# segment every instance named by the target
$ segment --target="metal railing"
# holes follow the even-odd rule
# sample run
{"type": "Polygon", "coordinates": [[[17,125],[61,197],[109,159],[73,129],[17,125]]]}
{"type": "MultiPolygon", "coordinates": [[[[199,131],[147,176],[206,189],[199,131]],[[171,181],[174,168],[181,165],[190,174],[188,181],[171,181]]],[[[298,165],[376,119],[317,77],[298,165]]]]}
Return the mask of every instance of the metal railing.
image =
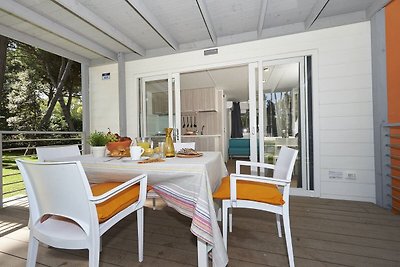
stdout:
{"type": "Polygon", "coordinates": [[[84,151],[85,141],[83,132],[59,132],[27,131],[0,131],[0,165],[2,166],[2,170],[0,173],[0,207],[3,207],[4,203],[26,196],[25,188],[18,169],[15,163],[15,159],[22,157],[27,158],[36,159],[36,147],[41,146],[58,145],[79,144],[84,151]]]}
{"type": "Polygon", "coordinates": [[[400,185],[400,175],[396,175],[400,172],[400,123],[382,123],[381,131],[382,143],[382,161],[381,163],[383,183],[383,203],[384,207],[390,209],[396,213],[400,213],[400,205],[393,205],[394,201],[400,203],[400,187],[397,186],[392,182],[397,180],[400,185]],[[392,194],[397,191],[399,194],[392,194]]]}

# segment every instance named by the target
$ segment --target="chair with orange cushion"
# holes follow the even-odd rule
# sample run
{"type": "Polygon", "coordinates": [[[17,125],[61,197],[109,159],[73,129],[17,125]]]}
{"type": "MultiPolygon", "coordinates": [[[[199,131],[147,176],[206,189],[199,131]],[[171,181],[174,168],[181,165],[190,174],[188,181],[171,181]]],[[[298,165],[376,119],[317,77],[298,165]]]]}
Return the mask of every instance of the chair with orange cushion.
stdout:
{"type": "Polygon", "coordinates": [[[35,266],[39,241],[54,248],[71,249],[89,249],[89,267],[99,266],[100,250],[100,237],[114,225],[127,216],[136,211],[137,215],[139,262],[143,262],[143,226],[144,222],[143,207],[146,197],[147,175],[143,174],[133,178],[123,183],[110,183],[96,184],[91,189],[81,163],[76,161],[68,162],[56,162],[48,163],[16,160],[26,187],[29,202],[30,216],[29,224],[30,232],[27,261],[26,266],[35,266]]]}
{"type": "MultiPolygon", "coordinates": [[[[223,235],[225,247],[227,248],[228,210],[234,208],[247,208],[261,210],[275,213],[279,237],[281,237],[281,228],[280,217],[282,215],[289,262],[290,267],[294,266],[294,260],[291,236],[289,214],[289,192],[291,179],[298,151],[287,147],[282,147],[275,165],[243,161],[236,161],[236,173],[224,178],[220,186],[213,195],[214,198],[222,200],[222,213],[223,235]],[[243,174],[241,172],[241,166],[248,166],[260,169],[273,169],[273,177],[269,177],[243,174]]],[[[232,216],[230,212],[229,217],[229,223],[230,231],[232,231],[232,216]]]]}

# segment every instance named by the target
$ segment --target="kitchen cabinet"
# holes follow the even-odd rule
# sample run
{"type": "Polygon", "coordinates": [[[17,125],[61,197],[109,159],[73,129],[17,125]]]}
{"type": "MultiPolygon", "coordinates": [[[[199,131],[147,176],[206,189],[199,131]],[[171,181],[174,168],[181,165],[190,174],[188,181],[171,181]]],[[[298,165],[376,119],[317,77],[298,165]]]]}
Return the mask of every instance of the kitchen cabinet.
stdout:
{"type": "Polygon", "coordinates": [[[217,111],[216,98],[216,92],[215,88],[203,88],[199,89],[189,89],[181,91],[181,112],[198,112],[213,111],[217,111]]]}
{"type": "Polygon", "coordinates": [[[221,136],[219,135],[196,135],[192,136],[182,136],[182,141],[183,143],[190,142],[195,142],[195,146],[197,151],[220,151],[220,142],[221,136]]]}
{"type": "Polygon", "coordinates": [[[155,114],[160,115],[164,115],[168,114],[168,93],[166,92],[154,92],[156,93],[152,93],[152,113],[155,114]]]}

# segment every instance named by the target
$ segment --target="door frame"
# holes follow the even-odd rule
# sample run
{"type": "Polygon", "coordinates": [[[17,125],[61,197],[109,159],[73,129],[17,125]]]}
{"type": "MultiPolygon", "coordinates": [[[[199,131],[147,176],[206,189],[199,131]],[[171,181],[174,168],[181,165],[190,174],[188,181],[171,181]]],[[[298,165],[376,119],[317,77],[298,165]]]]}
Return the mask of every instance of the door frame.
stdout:
{"type": "MultiPolygon", "coordinates": [[[[263,107],[264,102],[259,100],[263,99],[263,70],[266,65],[281,65],[291,63],[299,63],[300,72],[299,79],[300,89],[299,87],[300,100],[299,104],[303,103],[307,104],[307,100],[304,94],[306,89],[305,78],[305,65],[306,55],[272,60],[260,60],[248,64],[249,81],[249,100],[250,122],[250,160],[253,161],[264,162],[264,105],[263,107]],[[258,109],[258,123],[257,120],[257,107],[258,109]]],[[[320,193],[316,191],[317,187],[316,176],[312,177],[314,180],[314,190],[308,190],[303,187],[308,187],[309,183],[307,179],[308,172],[306,167],[309,150],[301,149],[302,181],[303,188],[291,188],[291,192],[296,195],[313,196],[320,193]]],[[[307,136],[308,127],[301,127],[301,144],[306,144],[308,147],[308,134],[307,136]]],[[[306,125],[307,118],[301,111],[300,121],[301,125],[306,125]]],[[[264,174],[264,169],[259,170],[260,174],[264,174]]],[[[314,118],[315,113],[313,108],[312,113],[314,118]]],[[[315,173],[315,163],[314,165],[314,175],[315,173]]],[[[257,170],[252,169],[252,173],[257,170]]],[[[315,102],[313,94],[313,103],[315,102]]],[[[315,141],[313,144],[315,148],[315,141]]],[[[314,83],[314,77],[312,82],[314,83]]]]}
{"type": "MultiPolygon", "coordinates": [[[[139,107],[140,103],[139,92],[140,87],[139,82],[140,78],[162,75],[168,73],[184,73],[197,71],[201,71],[207,69],[211,69],[226,68],[249,64],[260,61],[269,61],[297,57],[311,56],[312,68],[312,84],[313,92],[312,96],[313,122],[313,144],[314,148],[313,152],[314,164],[314,190],[305,192],[296,192],[296,190],[291,190],[291,194],[296,195],[315,197],[321,197],[321,182],[320,175],[321,171],[320,158],[320,120],[318,115],[320,110],[318,102],[319,98],[319,60],[318,49],[306,49],[290,52],[264,56],[258,56],[232,60],[224,60],[224,58],[207,63],[201,64],[194,64],[190,66],[177,67],[172,69],[167,69],[149,72],[135,73],[132,77],[134,81],[131,88],[131,93],[128,88],[127,96],[132,97],[136,97],[137,100],[136,107],[139,107]]],[[[130,125],[128,121],[128,129],[133,135],[139,135],[139,124],[130,125]]],[[[136,122],[138,121],[139,113],[139,109],[127,107],[130,116],[137,116],[136,122]]],[[[131,120],[134,124],[135,119],[131,120]]]]}
{"type": "MultiPolygon", "coordinates": [[[[177,118],[180,118],[181,111],[180,104],[180,73],[169,73],[153,76],[143,76],[138,78],[140,82],[139,91],[139,101],[140,111],[141,117],[139,114],[140,120],[140,125],[141,129],[138,134],[143,134],[143,136],[147,136],[146,120],[147,110],[146,101],[145,86],[146,82],[160,80],[167,80],[168,100],[168,127],[180,129],[181,123],[177,118]],[[175,108],[173,104],[175,100],[175,108]],[[174,113],[175,115],[175,121],[174,118],[174,113]]],[[[180,142],[180,135],[179,131],[172,133],[176,136],[176,140],[180,142]]]]}

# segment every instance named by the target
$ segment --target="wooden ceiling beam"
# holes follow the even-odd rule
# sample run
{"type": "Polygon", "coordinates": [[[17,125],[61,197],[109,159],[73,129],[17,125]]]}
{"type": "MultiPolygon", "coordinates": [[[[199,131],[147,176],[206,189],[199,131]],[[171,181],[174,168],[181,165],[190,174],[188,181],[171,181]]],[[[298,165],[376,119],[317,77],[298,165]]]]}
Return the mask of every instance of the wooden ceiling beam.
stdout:
{"type": "Polygon", "coordinates": [[[258,21],[257,34],[257,38],[260,38],[262,33],[264,23],[267,11],[268,1],[269,0],[263,0],[262,3],[260,10],[259,20],[258,21]]]}
{"type": "Polygon", "coordinates": [[[311,29],[310,28],[313,24],[318,18],[321,13],[326,6],[328,4],[329,0],[318,0],[318,1],[314,6],[309,15],[304,22],[305,30],[311,29]]]}
{"type": "Polygon", "coordinates": [[[217,46],[217,38],[212,22],[206,5],[204,1],[205,0],[196,0],[198,7],[204,22],[211,40],[215,46],[216,44],[217,46]]]}
{"type": "Polygon", "coordinates": [[[376,13],[390,3],[393,0],[376,0],[367,8],[366,13],[366,17],[367,19],[371,19],[376,13]]]}
{"type": "Polygon", "coordinates": [[[87,58],[65,49],[59,47],[42,40],[30,35],[18,31],[2,25],[0,25],[0,34],[16,40],[44,50],[58,55],[86,65],[90,65],[90,60],[87,58]]]}
{"type": "Polygon", "coordinates": [[[37,13],[24,6],[13,0],[0,0],[0,8],[6,12],[11,14],[39,27],[47,31],[57,35],[74,43],[82,47],[109,59],[117,61],[117,54],[110,50],[103,47],[97,43],[67,28],[60,24],[37,13]]]}
{"type": "Polygon", "coordinates": [[[139,0],[125,0],[129,6],[130,6],[147,22],[149,26],[153,28],[153,30],[157,32],[157,33],[169,46],[175,50],[178,50],[179,46],[177,42],[172,36],[169,31],[165,28],[153,14],[144,4],[145,1],[139,0]]]}
{"type": "Polygon", "coordinates": [[[129,49],[133,52],[143,56],[145,55],[145,49],[136,43],[118,29],[83,5],[77,1],[65,0],[51,0],[66,9],[81,19],[85,21],[113,39],[129,49]]]}

